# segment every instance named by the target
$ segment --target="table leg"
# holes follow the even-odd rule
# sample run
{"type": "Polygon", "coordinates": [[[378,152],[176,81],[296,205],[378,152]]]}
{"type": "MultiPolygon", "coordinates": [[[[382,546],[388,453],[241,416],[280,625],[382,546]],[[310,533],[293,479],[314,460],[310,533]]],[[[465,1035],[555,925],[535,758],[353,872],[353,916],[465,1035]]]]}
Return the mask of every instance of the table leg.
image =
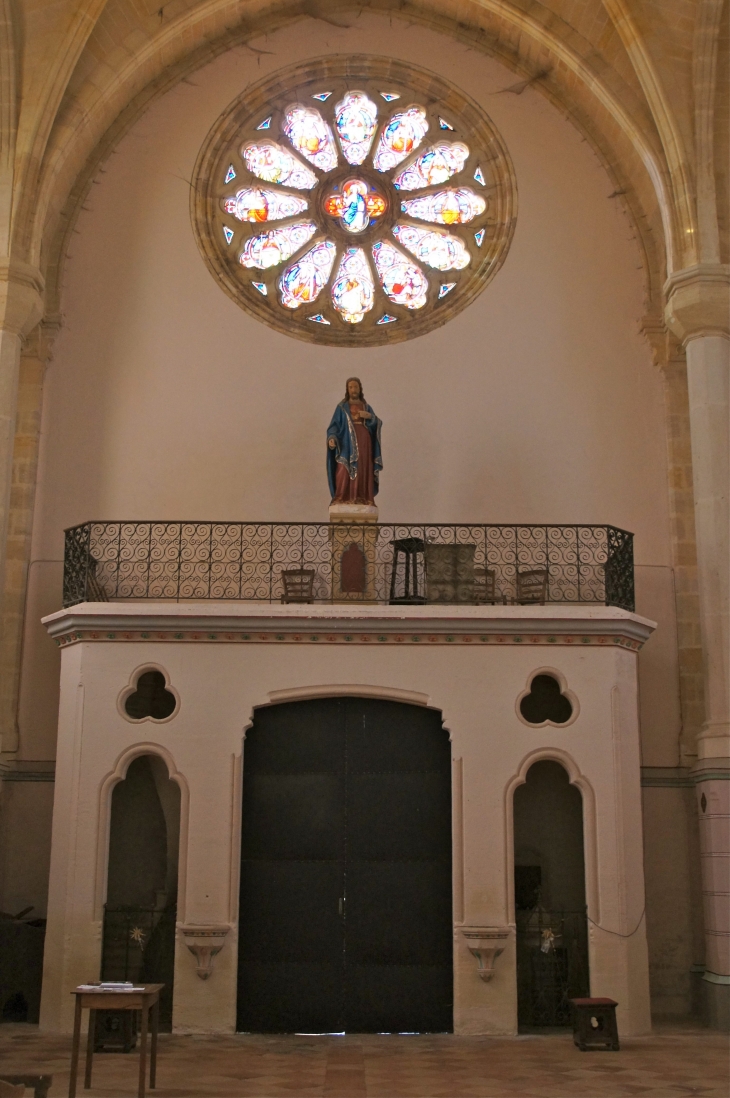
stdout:
{"type": "Polygon", "coordinates": [[[88,1020],[88,1030],[84,1084],[84,1088],[87,1089],[91,1088],[92,1067],[95,1033],[95,1021],[96,1011],[93,1009],[89,1009],[88,1020]]]}
{"type": "Polygon", "coordinates": [[[155,1089],[156,1083],[156,1068],[157,1044],[159,1017],[159,996],[152,1007],[152,1029],[151,1044],[150,1067],[150,1089],[155,1089]]]}
{"type": "Polygon", "coordinates": [[[72,1048],[70,1076],[69,1083],[69,1098],[75,1098],[79,1052],[80,1038],[81,1015],[82,1011],[80,996],[76,995],[72,1048]]]}
{"type": "Polygon", "coordinates": [[[146,1063],[149,1005],[144,997],[141,1013],[140,1054],[139,1069],[139,1081],[138,1098],[145,1098],[146,1070],[146,1063]]]}

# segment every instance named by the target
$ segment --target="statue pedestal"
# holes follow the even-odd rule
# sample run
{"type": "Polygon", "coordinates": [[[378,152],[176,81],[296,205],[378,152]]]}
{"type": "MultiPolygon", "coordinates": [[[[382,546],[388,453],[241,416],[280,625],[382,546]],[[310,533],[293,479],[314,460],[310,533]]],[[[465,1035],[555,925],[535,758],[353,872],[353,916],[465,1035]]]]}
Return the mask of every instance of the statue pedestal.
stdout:
{"type": "Polygon", "coordinates": [[[378,599],[376,562],[378,508],[373,504],[332,503],[329,510],[330,529],[329,534],[332,568],[332,598],[334,602],[374,602],[378,599]]]}
{"type": "Polygon", "coordinates": [[[378,523],[378,507],[374,504],[344,503],[332,502],[329,509],[329,523],[378,523]]]}

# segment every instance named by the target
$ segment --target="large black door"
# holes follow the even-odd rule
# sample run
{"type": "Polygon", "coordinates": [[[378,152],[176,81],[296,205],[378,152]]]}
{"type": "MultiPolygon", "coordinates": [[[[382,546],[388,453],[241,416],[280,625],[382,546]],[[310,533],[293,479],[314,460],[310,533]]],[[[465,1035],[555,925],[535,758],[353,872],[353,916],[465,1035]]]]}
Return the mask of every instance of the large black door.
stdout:
{"type": "Polygon", "coordinates": [[[452,1030],[452,966],[450,745],[438,714],[420,707],[376,700],[350,698],[283,704],[258,710],[245,744],[237,1029],[258,1032],[441,1032],[452,1030]]]}

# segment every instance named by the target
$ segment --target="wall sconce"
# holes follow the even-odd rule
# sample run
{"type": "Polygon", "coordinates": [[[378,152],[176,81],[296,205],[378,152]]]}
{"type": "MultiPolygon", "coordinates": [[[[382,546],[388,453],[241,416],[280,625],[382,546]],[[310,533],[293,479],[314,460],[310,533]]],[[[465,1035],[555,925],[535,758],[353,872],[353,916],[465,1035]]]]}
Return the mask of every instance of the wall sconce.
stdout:
{"type": "Polygon", "coordinates": [[[461,932],[468,948],[477,961],[479,978],[488,983],[494,975],[494,963],[497,957],[503,953],[511,932],[510,928],[468,927],[462,927],[461,932]]]}

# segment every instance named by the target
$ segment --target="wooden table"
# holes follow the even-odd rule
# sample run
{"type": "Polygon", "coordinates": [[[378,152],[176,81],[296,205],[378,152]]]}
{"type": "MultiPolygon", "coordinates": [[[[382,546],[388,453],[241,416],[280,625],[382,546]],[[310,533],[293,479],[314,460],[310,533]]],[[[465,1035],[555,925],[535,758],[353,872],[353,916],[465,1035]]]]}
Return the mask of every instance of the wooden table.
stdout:
{"type": "Polygon", "coordinates": [[[159,995],[165,984],[140,984],[135,986],[143,990],[124,991],[96,989],[92,990],[88,987],[78,987],[71,993],[76,996],[69,1093],[69,1098],[75,1098],[80,1042],[81,1018],[83,1008],[89,1009],[89,1022],[85,1068],[84,1088],[89,1089],[91,1085],[96,1009],[137,1010],[141,1012],[140,1048],[138,1098],[145,1098],[147,1040],[149,1016],[152,1012],[150,1068],[150,1089],[154,1089],[156,1081],[156,1061],[159,1012],[159,995]]]}

